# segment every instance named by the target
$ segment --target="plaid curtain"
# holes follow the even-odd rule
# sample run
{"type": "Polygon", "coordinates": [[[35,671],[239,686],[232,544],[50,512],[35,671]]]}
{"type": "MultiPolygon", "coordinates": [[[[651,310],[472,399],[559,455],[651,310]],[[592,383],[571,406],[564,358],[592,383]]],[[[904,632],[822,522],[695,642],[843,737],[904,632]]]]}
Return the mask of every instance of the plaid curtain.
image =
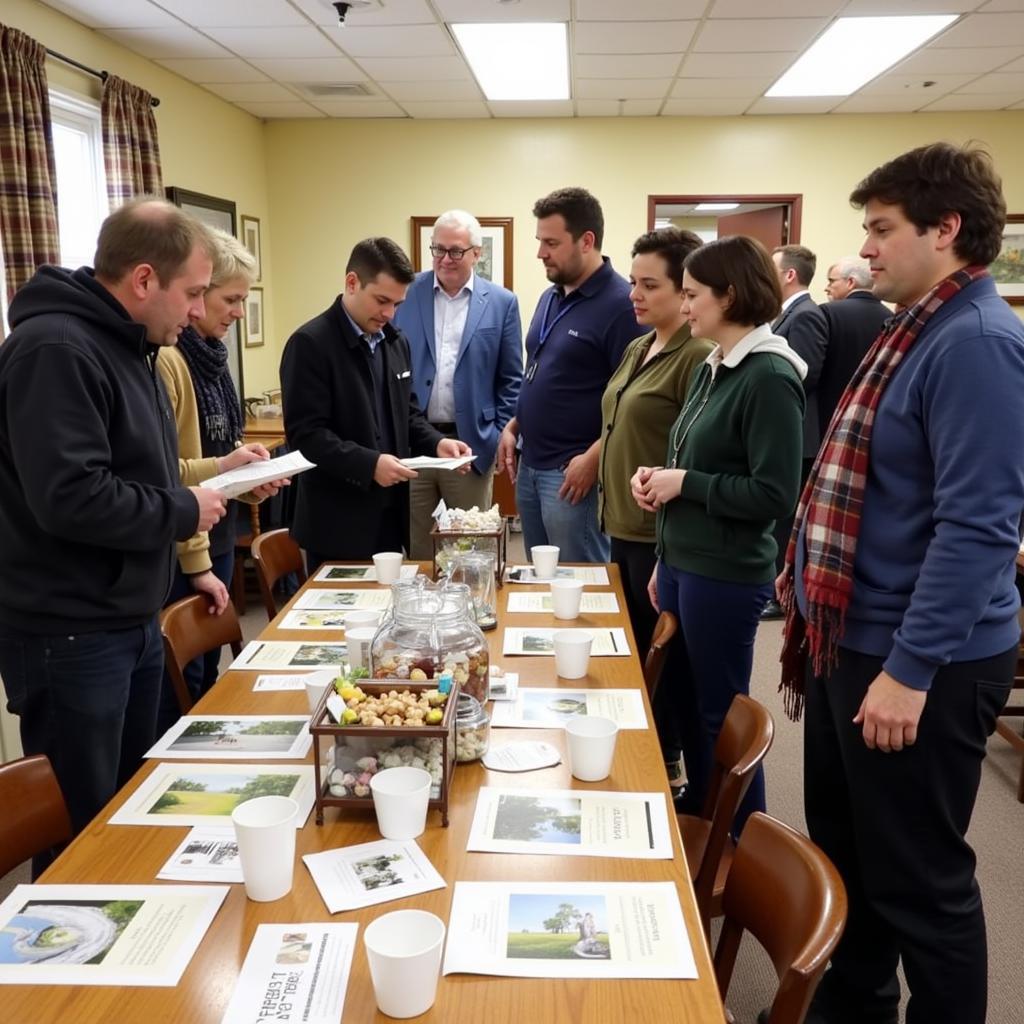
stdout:
{"type": "Polygon", "coordinates": [[[101,102],[101,117],[107,189],[111,209],[115,209],[131,198],[142,194],[163,196],[162,178],[156,120],[153,111],[151,94],[114,75],[108,74],[103,84],[101,102]]]}
{"type": "Polygon", "coordinates": [[[0,25],[0,241],[2,245],[7,298],[11,299],[17,289],[31,277],[38,266],[44,263],[59,263],[59,233],[57,215],[56,177],[46,75],[44,46],[18,30],[0,25]]]}

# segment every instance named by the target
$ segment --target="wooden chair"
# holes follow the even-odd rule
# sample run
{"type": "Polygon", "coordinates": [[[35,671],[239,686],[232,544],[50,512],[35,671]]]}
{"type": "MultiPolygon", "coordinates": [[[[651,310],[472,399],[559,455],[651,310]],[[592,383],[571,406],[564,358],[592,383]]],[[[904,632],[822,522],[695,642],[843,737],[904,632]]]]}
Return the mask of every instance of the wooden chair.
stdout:
{"type": "Polygon", "coordinates": [[[678,620],[674,614],[663,610],[655,623],[650,647],[645,658],[643,671],[646,690],[650,702],[653,706],[654,699],[664,666],[668,645],[678,630],[678,620]]]}
{"type": "Polygon", "coordinates": [[[296,575],[300,584],[304,583],[307,577],[300,547],[291,537],[287,527],[260,534],[252,540],[251,552],[256,568],[257,577],[268,619],[272,621],[277,616],[277,608],[273,592],[274,585],[283,577],[291,573],[296,575]]]}
{"type": "Polygon", "coordinates": [[[166,670],[172,682],[182,715],[187,714],[194,704],[194,699],[186,683],[183,672],[186,665],[201,655],[224,645],[229,645],[236,658],[240,653],[243,639],[238,617],[230,600],[221,615],[210,614],[208,600],[205,595],[196,594],[171,604],[160,613],[160,625],[164,648],[166,670]]]}
{"type": "Polygon", "coordinates": [[[765,707],[749,696],[737,694],[731,704],[715,746],[713,773],[701,817],[678,813],[677,818],[695,892],[698,908],[706,934],[710,934],[710,919],[721,914],[721,899],[736,848],[730,834],[737,810],[751,783],[755,772],[771,747],[774,733],[773,719],[765,707]]]}
{"type": "Polygon", "coordinates": [[[802,1024],[812,997],[843,931],[847,914],[846,890],[835,868],[823,852],[806,837],[769,816],[756,812],[749,818],[739,842],[722,898],[724,921],[714,958],[716,978],[721,996],[725,1000],[743,932],[749,930],[769,954],[779,979],[779,987],[767,1015],[768,1024],[802,1024]]]}
{"type": "MultiPolygon", "coordinates": [[[[1013,703],[1013,696],[1000,713],[995,726],[996,732],[1018,752],[1024,755],[1024,735],[1002,719],[1009,718],[1024,718],[1024,703],[1013,703]]],[[[1014,691],[1024,690],[1024,644],[1019,652],[1013,686],[1014,691]]],[[[1024,756],[1022,758],[1017,787],[1017,798],[1019,802],[1024,803],[1024,756]]]]}
{"type": "Polygon", "coordinates": [[[0,765],[0,807],[5,808],[0,818],[0,877],[5,875],[23,862],[69,841],[72,837],[72,826],[65,802],[49,759],[44,755],[33,755],[0,765]]]}

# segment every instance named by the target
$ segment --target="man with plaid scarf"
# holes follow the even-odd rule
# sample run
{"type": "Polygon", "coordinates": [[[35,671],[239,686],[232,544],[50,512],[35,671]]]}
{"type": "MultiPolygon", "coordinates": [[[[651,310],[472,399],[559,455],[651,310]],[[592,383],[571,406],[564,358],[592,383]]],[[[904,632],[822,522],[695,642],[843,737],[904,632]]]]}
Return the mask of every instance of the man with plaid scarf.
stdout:
{"type": "Polygon", "coordinates": [[[843,395],[804,489],[778,590],[787,613],[782,680],[788,711],[805,710],[805,805],[810,836],[830,856],[843,877],[850,903],[847,929],[811,1006],[807,1024],[889,1024],[897,1021],[900,993],[896,970],[901,958],[910,992],[906,1024],[983,1024],[986,1016],[987,956],[984,918],[973,853],[966,840],[987,740],[1011,687],[1020,636],[1014,562],[1024,501],[1024,450],[1018,436],[1024,417],[1024,326],[1000,297],[987,268],[999,255],[1006,210],[999,179],[986,152],[939,143],[905,153],[867,175],[850,197],[862,209],[874,294],[905,309],[885,325],[843,395]]]}

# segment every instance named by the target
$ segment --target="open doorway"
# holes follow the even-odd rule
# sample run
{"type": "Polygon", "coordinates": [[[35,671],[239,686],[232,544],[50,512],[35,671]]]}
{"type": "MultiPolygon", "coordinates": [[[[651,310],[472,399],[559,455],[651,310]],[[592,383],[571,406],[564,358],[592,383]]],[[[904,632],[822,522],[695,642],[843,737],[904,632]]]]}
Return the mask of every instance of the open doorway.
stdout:
{"type": "Polygon", "coordinates": [[[671,224],[690,230],[706,241],[716,238],[743,234],[756,238],[771,251],[776,246],[800,242],[802,194],[733,195],[648,195],[648,229],[671,224]]]}

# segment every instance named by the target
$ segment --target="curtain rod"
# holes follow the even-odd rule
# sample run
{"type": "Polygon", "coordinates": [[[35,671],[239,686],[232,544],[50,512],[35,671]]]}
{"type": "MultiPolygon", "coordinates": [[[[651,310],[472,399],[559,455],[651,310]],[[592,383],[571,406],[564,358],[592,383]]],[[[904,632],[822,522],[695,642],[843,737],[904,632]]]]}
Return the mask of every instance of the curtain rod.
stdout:
{"type": "MultiPolygon", "coordinates": [[[[52,49],[46,47],[46,52],[49,56],[61,61],[97,78],[105,82],[110,74],[104,70],[100,71],[92,68],[78,61],[52,49]]],[[[159,106],[160,100],[155,97],[151,97],[151,105],[155,107],[159,106]]]]}

